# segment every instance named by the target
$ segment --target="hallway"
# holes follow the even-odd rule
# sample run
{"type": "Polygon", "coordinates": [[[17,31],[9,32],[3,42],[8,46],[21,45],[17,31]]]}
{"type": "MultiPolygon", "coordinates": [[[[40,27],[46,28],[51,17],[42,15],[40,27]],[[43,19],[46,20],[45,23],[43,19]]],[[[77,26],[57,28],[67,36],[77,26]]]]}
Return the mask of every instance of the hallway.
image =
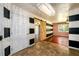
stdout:
{"type": "Polygon", "coordinates": [[[68,4],[60,3],[27,3],[29,4],[25,3],[18,3],[20,4],[15,3],[11,4],[13,3],[8,4],[10,3],[5,4],[7,3],[1,3],[0,6],[0,56],[12,56],[10,55],[15,56],[64,56],[75,55],[79,55],[79,25],[78,27],[79,23],[79,4],[78,4],[72,3],[74,4],[66,3],[68,4]]]}

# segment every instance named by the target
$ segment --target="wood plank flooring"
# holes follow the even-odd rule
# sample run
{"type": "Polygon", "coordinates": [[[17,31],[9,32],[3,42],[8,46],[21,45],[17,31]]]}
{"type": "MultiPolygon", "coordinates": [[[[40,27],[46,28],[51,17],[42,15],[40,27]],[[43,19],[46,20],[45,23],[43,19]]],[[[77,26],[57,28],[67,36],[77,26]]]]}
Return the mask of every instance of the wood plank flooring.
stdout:
{"type": "Polygon", "coordinates": [[[15,56],[67,56],[69,53],[69,51],[67,47],[62,46],[55,43],[53,43],[45,41],[42,41],[38,42],[33,46],[29,48],[27,48],[12,55],[15,56]]]}
{"type": "Polygon", "coordinates": [[[69,49],[69,55],[72,56],[79,56],[79,50],[71,49],[69,49]]]}
{"type": "Polygon", "coordinates": [[[26,48],[18,52],[17,52],[11,56],[79,56],[79,51],[78,50],[74,50],[74,49],[69,49],[69,47],[68,47],[68,38],[66,38],[64,39],[64,36],[63,39],[62,39],[62,37],[53,37],[48,39],[48,40],[45,40],[45,41],[40,41],[35,44],[34,46],[28,48],[26,48]],[[59,44],[59,43],[57,43],[56,41],[53,41],[53,39],[55,39],[58,40],[58,38],[60,38],[60,40],[64,40],[64,42],[62,42],[63,44],[59,44]],[[66,42],[64,43],[64,42],[66,42]]]}

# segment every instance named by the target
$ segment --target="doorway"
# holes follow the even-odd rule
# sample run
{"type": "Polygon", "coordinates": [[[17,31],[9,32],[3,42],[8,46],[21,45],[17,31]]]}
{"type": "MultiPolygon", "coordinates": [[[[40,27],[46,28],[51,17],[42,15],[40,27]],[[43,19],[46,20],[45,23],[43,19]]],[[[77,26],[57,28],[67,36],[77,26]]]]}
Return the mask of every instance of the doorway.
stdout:
{"type": "Polygon", "coordinates": [[[40,25],[36,25],[35,28],[35,36],[36,42],[38,42],[40,37],[40,25]]]}

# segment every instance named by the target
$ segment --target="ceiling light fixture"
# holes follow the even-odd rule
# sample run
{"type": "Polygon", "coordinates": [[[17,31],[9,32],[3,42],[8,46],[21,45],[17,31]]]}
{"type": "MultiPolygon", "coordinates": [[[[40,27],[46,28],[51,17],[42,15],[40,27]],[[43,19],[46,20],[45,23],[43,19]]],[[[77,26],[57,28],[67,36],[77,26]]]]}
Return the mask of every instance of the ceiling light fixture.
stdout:
{"type": "Polygon", "coordinates": [[[54,8],[49,4],[47,3],[44,4],[40,3],[41,4],[37,4],[37,6],[41,11],[50,16],[54,16],[55,12],[54,8]]]}

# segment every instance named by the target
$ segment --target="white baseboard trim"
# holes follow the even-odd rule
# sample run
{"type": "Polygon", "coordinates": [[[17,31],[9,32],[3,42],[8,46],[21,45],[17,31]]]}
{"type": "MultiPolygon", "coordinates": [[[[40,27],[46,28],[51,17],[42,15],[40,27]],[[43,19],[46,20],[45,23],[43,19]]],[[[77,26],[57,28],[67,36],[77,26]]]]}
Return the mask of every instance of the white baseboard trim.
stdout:
{"type": "Polygon", "coordinates": [[[77,50],[79,50],[79,48],[77,48],[69,46],[69,48],[77,50]]]}

